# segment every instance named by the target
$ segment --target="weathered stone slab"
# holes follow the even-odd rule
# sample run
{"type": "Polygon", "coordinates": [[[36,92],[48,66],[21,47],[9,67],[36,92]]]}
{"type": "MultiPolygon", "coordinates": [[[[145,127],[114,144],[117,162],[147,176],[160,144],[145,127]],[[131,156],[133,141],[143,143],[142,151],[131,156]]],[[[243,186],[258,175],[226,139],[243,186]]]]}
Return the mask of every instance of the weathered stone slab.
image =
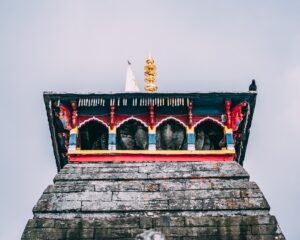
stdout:
{"type": "Polygon", "coordinates": [[[156,179],[189,178],[203,178],[207,177],[216,178],[216,177],[227,178],[233,177],[238,178],[249,178],[248,173],[236,162],[225,163],[213,162],[194,162],[190,163],[182,162],[157,162],[155,163],[132,163],[109,163],[87,164],[80,164],[70,167],[68,165],[66,170],[62,171],[55,177],[54,181],[84,180],[99,180],[112,179],[110,180],[119,179],[156,179]],[[103,170],[108,167],[108,170],[103,170]],[[77,168],[81,170],[74,170],[77,168]],[[67,170],[70,169],[70,172],[67,170]]]}
{"type": "Polygon", "coordinates": [[[153,211],[168,210],[169,208],[168,202],[167,200],[161,201],[157,200],[153,200],[153,201],[117,201],[111,202],[89,201],[82,201],[82,209],[80,209],[84,212],[91,212],[95,211],[99,212],[103,211],[107,212],[108,211],[114,212],[116,211],[123,212],[130,211],[128,212],[135,211],[153,211]]]}
{"type": "MultiPolygon", "coordinates": [[[[53,185],[48,186],[44,193],[50,193],[55,192],[59,193],[91,191],[98,191],[102,192],[107,191],[141,191],[145,192],[162,191],[175,191],[190,190],[221,189],[251,189],[258,188],[255,183],[243,180],[213,179],[208,179],[202,178],[200,179],[175,179],[165,180],[144,180],[118,181],[112,180],[90,181],[79,180],[74,182],[64,181],[58,181],[53,185]]],[[[260,192],[260,190],[258,189],[255,191],[260,192]]]]}

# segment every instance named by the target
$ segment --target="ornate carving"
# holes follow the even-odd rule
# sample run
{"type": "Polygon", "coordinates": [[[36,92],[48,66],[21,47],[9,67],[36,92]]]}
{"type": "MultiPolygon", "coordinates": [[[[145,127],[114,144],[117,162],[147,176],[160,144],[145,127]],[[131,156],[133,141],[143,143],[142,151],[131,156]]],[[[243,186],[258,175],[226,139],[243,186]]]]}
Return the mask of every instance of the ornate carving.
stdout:
{"type": "Polygon", "coordinates": [[[54,115],[53,119],[53,123],[55,127],[55,132],[57,139],[57,144],[59,149],[59,153],[61,161],[62,166],[68,162],[68,158],[67,154],[69,143],[69,132],[68,128],[71,128],[70,123],[70,119],[68,113],[68,109],[65,109],[65,106],[61,106],[57,107],[53,107],[53,114],[54,115]]]}
{"type": "Polygon", "coordinates": [[[242,112],[243,108],[247,106],[247,104],[246,102],[242,102],[235,106],[231,109],[231,102],[230,100],[226,100],[225,103],[225,104],[226,124],[227,128],[234,130],[232,131],[237,131],[241,122],[242,122],[244,116],[242,112]]]}
{"type": "Polygon", "coordinates": [[[240,103],[234,107],[232,108],[231,115],[231,126],[233,130],[233,131],[237,131],[241,122],[242,122],[244,115],[242,112],[242,109],[247,106],[247,103],[245,102],[241,102],[243,103],[240,103]]]}
{"type": "Polygon", "coordinates": [[[73,129],[72,128],[71,123],[71,113],[70,111],[65,105],[61,104],[59,106],[59,118],[61,121],[63,125],[64,129],[69,130],[73,129]]]}
{"type": "Polygon", "coordinates": [[[57,134],[59,141],[58,140],[63,156],[65,157],[68,150],[69,140],[69,133],[63,132],[59,133],[57,133],[57,134]]]}

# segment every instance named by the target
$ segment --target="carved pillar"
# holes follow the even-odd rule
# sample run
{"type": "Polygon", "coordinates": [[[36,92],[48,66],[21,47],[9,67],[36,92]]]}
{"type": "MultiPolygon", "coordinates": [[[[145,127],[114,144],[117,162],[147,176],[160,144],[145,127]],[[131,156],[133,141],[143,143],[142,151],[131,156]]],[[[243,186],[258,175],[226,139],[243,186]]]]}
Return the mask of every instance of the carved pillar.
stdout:
{"type": "Polygon", "coordinates": [[[72,128],[76,128],[78,123],[78,114],[77,107],[78,109],[77,105],[77,102],[75,101],[71,101],[72,113],[72,128]]]}
{"type": "Polygon", "coordinates": [[[193,105],[192,107],[192,102],[189,102],[188,111],[188,125],[190,129],[192,128],[193,124],[193,116],[192,111],[193,105]]]}
{"type": "Polygon", "coordinates": [[[193,106],[191,101],[190,100],[188,107],[188,127],[186,128],[187,140],[188,146],[188,150],[195,150],[195,136],[193,124],[193,116],[192,112],[193,106]]]}
{"type": "Polygon", "coordinates": [[[156,128],[154,127],[155,123],[155,119],[154,106],[152,102],[151,101],[149,108],[149,120],[148,137],[148,149],[151,150],[156,150],[156,128]]]}
{"type": "Polygon", "coordinates": [[[150,125],[149,123],[151,129],[153,129],[155,122],[155,121],[154,106],[152,102],[151,101],[149,108],[149,121],[150,125]]]}
{"type": "Polygon", "coordinates": [[[226,121],[226,125],[229,130],[231,127],[231,109],[230,111],[231,106],[231,102],[230,100],[226,100],[225,103],[225,107],[226,121]]]}
{"type": "Polygon", "coordinates": [[[111,104],[110,109],[110,129],[113,129],[115,126],[115,105],[113,104],[111,104]]]}
{"type": "Polygon", "coordinates": [[[115,106],[113,102],[110,106],[110,125],[109,130],[108,145],[108,149],[111,150],[116,150],[116,134],[115,117],[115,106]]]}

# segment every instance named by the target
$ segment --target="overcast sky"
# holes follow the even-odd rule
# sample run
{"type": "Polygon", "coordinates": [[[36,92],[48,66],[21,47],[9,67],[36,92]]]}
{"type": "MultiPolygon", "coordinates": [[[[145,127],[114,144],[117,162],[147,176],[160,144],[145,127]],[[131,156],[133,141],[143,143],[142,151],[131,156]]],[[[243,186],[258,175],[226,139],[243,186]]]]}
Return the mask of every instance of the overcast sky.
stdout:
{"type": "Polygon", "coordinates": [[[56,168],[42,95],[43,91],[65,91],[69,92],[104,91],[124,91],[127,58],[131,61],[133,69],[141,87],[143,87],[143,68],[148,52],[151,51],[157,65],[159,91],[247,91],[252,78],[256,78],[258,87],[258,97],[245,162],[245,168],[250,174],[252,180],[257,182],[271,206],[271,213],[275,215],[287,239],[299,239],[300,189],[299,171],[300,163],[299,151],[300,81],[300,1],[194,1],[188,0],[174,1],[138,1],[113,0],[81,1],[69,0],[28,1],[0,0],[0,77],[1,89],[0,100],[1,122],[0,213],[0,239],[19,239],[28,219],[32,217],[32,209],[46,187],[51,184],[56,172],[56,168]]]}

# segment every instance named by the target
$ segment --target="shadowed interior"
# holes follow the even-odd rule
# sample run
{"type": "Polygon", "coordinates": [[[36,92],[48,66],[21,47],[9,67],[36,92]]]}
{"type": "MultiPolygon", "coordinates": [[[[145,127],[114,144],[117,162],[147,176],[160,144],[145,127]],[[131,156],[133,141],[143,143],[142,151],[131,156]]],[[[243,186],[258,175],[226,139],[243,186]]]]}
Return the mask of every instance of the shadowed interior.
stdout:
{"type": "Polygon", "coordinates": [[[218,125],[211,121],[205,121],[197,126],[195,129],[195,149],[198,150],[219,150],[223,147],[225,147],[225,143],[223,129],[222,127],[218,125]]]}
{"type": "Polygon", "coordinates": [[[95,121],[91,121],[79,129],[80,143],[81,149],[84,150],[107,150],[108,148],[108,130],[104,125],[100,123],[95,121]]]}

